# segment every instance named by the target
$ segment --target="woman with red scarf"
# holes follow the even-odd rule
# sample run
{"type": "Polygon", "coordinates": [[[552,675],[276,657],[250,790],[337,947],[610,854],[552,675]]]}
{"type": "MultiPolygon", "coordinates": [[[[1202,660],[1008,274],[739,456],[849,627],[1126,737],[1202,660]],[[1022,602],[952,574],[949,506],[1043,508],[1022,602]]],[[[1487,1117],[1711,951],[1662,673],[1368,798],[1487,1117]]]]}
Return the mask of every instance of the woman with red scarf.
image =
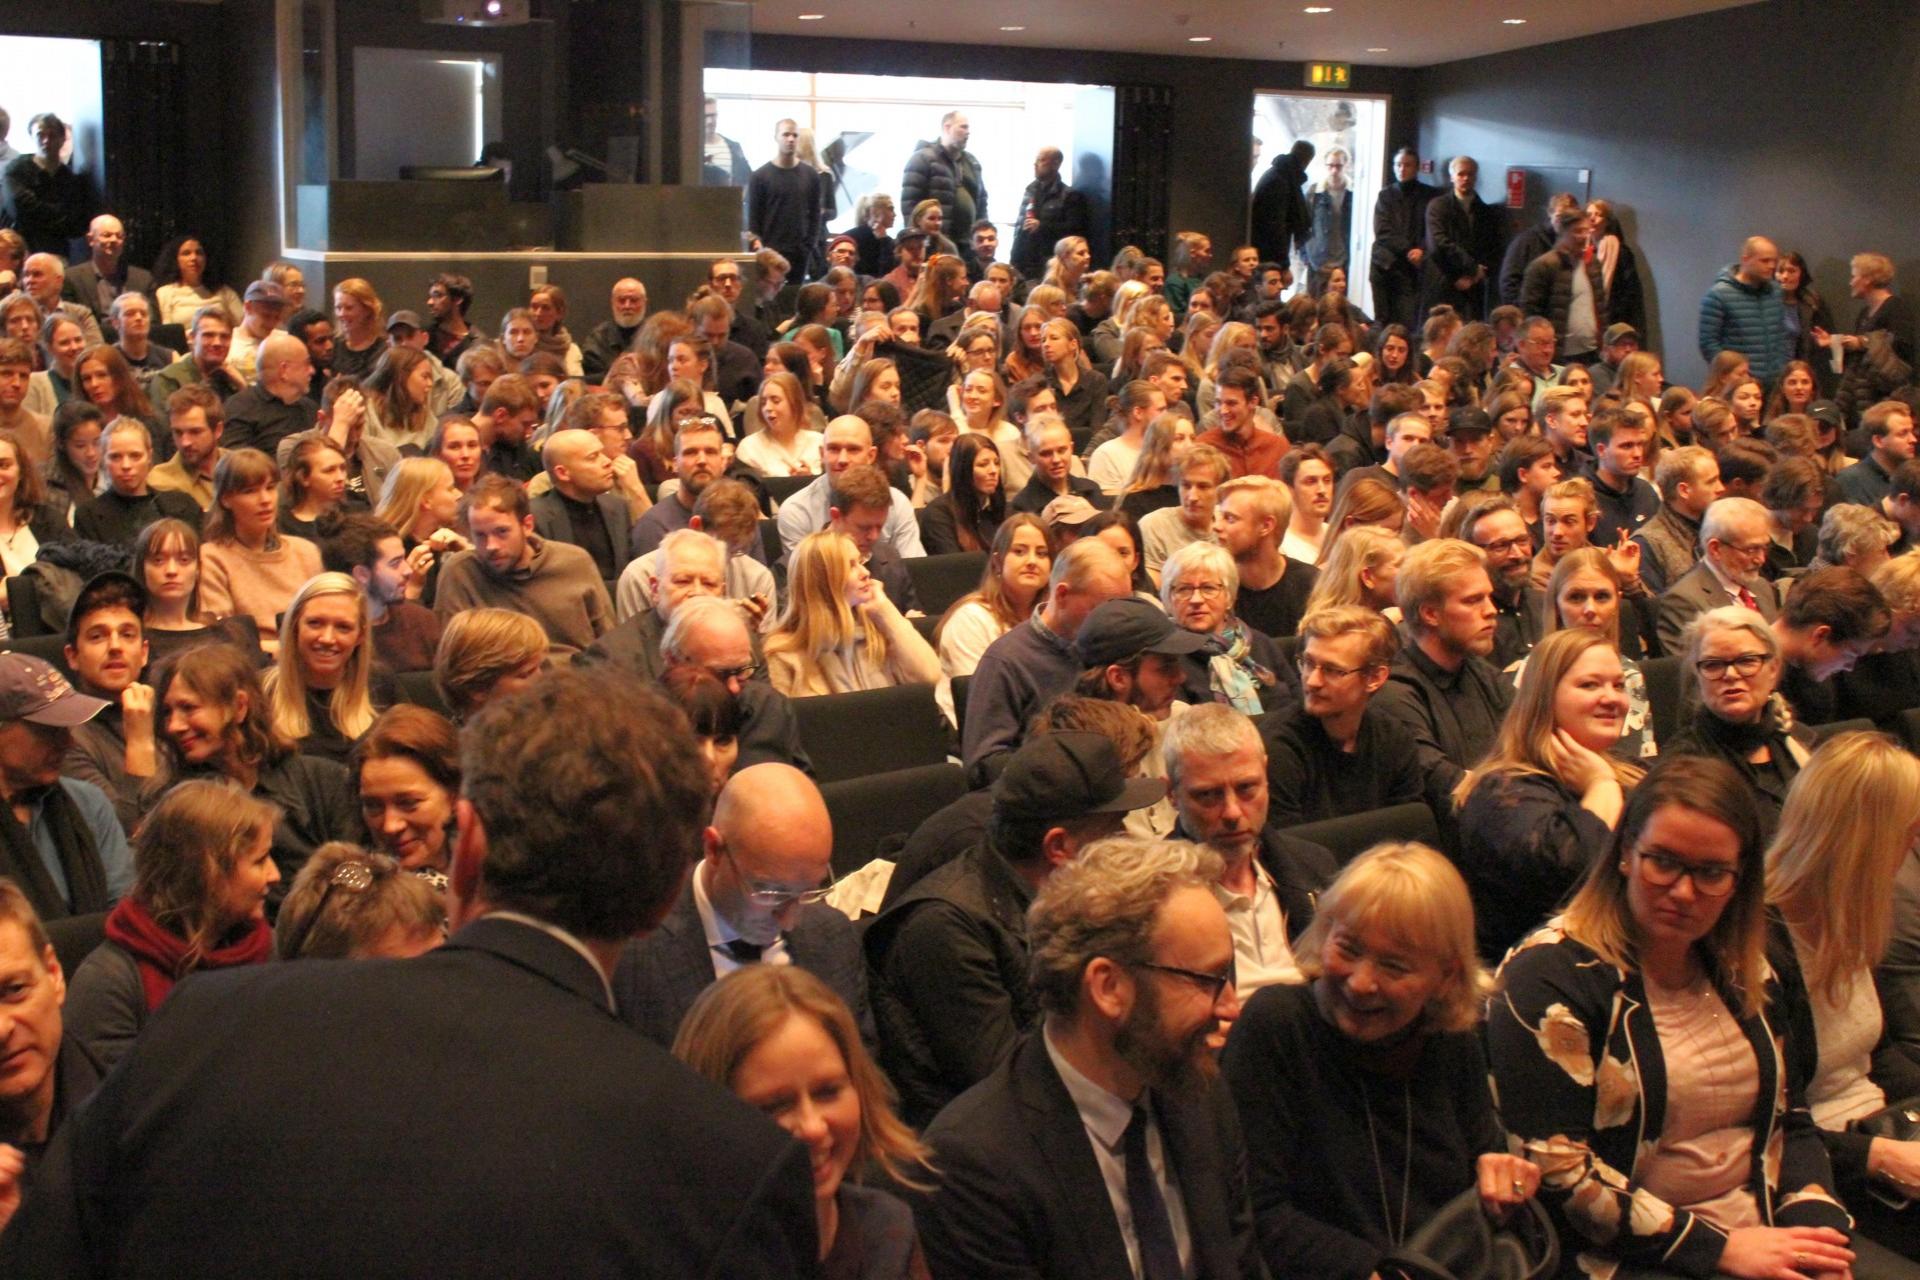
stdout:
{"type": "Polygon", "coordinates": [[[67,1034],[75,1036],[107,1070],[123,1056],[147,1020],[179,980],[193,972],[267,962],[272,953],[272,933],[266,919],[267,894],[281,876],[271,853],[276,809],[225,780],[189,780],[173,786],[148,815],[134,835],[135,880],[132,892],[110,911],[105,922],[106,940],[79,965],[70,983],[64,1015],[67,1034]]]}

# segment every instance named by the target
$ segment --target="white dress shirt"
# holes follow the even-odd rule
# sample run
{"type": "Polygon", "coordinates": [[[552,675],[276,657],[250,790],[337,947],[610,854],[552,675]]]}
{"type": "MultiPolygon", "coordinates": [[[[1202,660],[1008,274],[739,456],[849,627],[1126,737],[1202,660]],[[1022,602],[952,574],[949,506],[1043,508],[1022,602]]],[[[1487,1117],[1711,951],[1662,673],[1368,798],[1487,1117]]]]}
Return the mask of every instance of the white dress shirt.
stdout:
{"type": "MultiPolygon", "coordinates": [[[[724,948],[741,936],[730,924],[718,917],[704,887],[708,864],[704,860],[695,867],[692,878],[695,904],[703,926],[717,980],[745,966],[724,948]]],[[[759,963],[779,965],[792,964],[792,959],[783,934],[763,949],[759,963]]]]}

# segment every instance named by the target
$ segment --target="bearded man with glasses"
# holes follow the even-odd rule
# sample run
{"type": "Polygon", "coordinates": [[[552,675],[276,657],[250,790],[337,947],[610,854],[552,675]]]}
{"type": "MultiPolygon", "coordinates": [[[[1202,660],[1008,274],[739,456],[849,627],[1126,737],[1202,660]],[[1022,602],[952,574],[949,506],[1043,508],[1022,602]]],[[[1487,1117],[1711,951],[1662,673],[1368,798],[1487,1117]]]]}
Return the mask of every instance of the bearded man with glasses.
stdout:
{"type": "Polygon", "coordinates": [[[703,851],[671,911],[656,930],[627,944],[612,980],[620,1017],[662,1046],[670,1045],[684,1015],[706,986],[747,964],[797,964],[821,979],[847,1003],[870,1046],[875,1043],[859,941],[850,919],[825,901],[832,884],[832,826],[825,804],[814,782],[792,766],[770,763],[739,770],[723,786],[702,839],[703,851]]]}

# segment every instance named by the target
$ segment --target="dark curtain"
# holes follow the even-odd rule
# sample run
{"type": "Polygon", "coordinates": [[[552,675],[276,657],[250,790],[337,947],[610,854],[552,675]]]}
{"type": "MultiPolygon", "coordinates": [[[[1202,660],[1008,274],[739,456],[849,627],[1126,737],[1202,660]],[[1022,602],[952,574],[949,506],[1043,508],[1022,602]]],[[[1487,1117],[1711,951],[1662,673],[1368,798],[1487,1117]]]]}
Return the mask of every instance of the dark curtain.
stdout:
{"type": "Polygon", "coordinates": [[[189,166],[188,87],[180,44],[172,41],[114,39],[101,41],[105,155],[104,206],[122,220],[128,232],[128,261],[149,266],[164,241],[186,229],[190,207],[189,166]]]}
{"type": "Polygon", "coordinates": [[[1166,261],[1168,248],[1170,139],[1173,91],[1168,87],[1122,86],[1115,88],[1115,147],[1112,194],[1113,244],[1134,244],[1151,256],[1166,261]]]}

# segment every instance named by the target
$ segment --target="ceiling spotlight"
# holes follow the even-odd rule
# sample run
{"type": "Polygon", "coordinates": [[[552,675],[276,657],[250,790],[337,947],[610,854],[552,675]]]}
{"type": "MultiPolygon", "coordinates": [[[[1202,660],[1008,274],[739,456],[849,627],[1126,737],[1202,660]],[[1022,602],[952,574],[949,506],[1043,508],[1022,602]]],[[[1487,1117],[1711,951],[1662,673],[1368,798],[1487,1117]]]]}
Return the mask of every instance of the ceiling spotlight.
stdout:
{"type": "Polygon", "coordinates": [[[1502,20],[1503,25],[1526,25],[1527,19],[1522,18],[1509,18],[1502,20]]]}
{"type": "Polygon", "coordinates": [[[1020,32],[1026,30],[1026,27],[1022,25],[1004,25],[999,27],[999,30],[1003,32],[1020,32]]]}
{"type": "Polygon", "coordinates": [[[1384,53],[1389,51],[1389,49],[1385,47],[1368,47],[1365,52],[1372,53],[1384,53]]]}
{"type": "Polygon", "coordinates": [[[1307,6],[1302,11],[1308,14],[1323,14],[1332,12],[1331,6],[1307,6]]]}
{"type": "Polygon", "coordinates": [[[1189,43],[1205,43],[1213,41],[1213,37],[1208,36],[1192,36],[1187,38],[1189,43]]]}
{"type": "Polygon", "coordinates": [[[819,13],[803,13],[796,16],[798,20],[805,21],[815,21],[824,19],[826,15],[819,13]]]}

